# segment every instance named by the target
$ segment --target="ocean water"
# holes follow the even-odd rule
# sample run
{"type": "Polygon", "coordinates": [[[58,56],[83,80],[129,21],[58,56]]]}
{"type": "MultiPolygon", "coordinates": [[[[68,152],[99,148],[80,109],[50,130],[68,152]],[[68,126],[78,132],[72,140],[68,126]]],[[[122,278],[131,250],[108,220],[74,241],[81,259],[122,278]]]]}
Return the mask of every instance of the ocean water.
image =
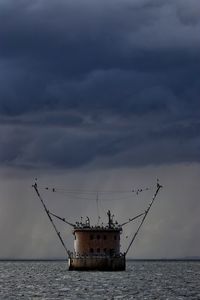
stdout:
{"type": "Polygon", "coordinates": [[[170,300],[179,299],[191,299],[200,300],[200,262],[192,262],[186,261],[182,262],[174,261],[167,262],[161,261],[127,261],[127,270],[124,272],[86,272],[68,271],[66,262],[0,262],[0,300],[6,299],[10,300],[15,299],[106,299],[151,299],[166,299],[170,300]]]}

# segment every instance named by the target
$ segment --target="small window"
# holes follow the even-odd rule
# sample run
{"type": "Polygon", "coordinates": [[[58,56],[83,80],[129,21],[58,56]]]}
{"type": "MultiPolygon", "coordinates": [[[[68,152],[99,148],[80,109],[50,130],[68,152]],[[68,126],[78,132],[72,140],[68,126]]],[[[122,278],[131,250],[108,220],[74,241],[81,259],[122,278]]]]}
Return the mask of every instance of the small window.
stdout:
{"type": "Polygon", "coordinates": [[[115,252],[115,250],[114,249],[110,249],[110,255],[113,256],[115,252]]]}
{"type": "Polygon", "coordinates": [[[76,234],[75,236],[75,241],[76,239],[76,234]]]}
{"type": "Polygon", "coordinates": [[[100,248],[97,248],[97,253],[100,253],[100,248]]]}
{"type": "Polygon", "coordinates": [[[97,235],[97,239],[99,240],[100,239],[100,235],[97,235]]]}
{"type": "Polygon", "coordinates": [[[108,252],[107,251],[107,248],[104,248],[104,253],[108,252]]]}
{"type": "Polygon", "coordinates": [[[104,234],[103,239],[106,240],[107,238],[106,234],[105,236],[104,234]]]}
{"type": "Polygon", "coordinates": [[[94,236],[92,235],[90,235],[90,240],[93,240],[94,238],[94,236]]]}
{"type": "Polygon", "coordinates": [[[115,240],[117,240],[117,236],[115,234],[114,239],[115,240]]]}
{"type": "Polygon", "coordinates": [[[90,248],[90,253],[93,253],[94,251],[94,249],[92,248],[90,248]]]}

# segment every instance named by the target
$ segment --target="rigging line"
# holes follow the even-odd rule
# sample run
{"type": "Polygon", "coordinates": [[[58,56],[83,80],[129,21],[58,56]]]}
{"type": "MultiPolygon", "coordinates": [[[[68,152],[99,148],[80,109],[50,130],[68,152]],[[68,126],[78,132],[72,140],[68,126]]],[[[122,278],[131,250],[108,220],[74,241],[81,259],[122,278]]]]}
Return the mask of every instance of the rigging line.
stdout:
{"type": "Polygon", "coordinates": [[[140,214],[132,218],[131,218],[127,221],[121,224],[121,226],[123,226],[131,222],[145,214],[147,212],[144,212],[140,214]]]}
{"type": "Polygon", "coordinates": [[[48,217],[50,221],[53,226],[54,230],[55,230],[58,237],[61,243],[69,257],[70,257],[70,252],[67,248],[61,236],[59,231],[58,231],[56,226],[53,221],[49,212],[47,209],[47,208],[39,192],[37,185],[36,181],[34,185],[31,186],[34,188],[37,195],[41,202],[48,217]]]}
{"type": "MultiPolygon", "coordinates": [[[[124,201],[131,201],[133,200],[133,196],[131,194],[129,197],[121,198],[102,198],[101,196],[101,200],[104,202],[108,202],[113,201],[111,202],[124,201]]],[[[81,200],[90,201],[94,201],[94,198],[87,198],[81,197],[71,196],[67,196],[67,199],[81,200]]]]}
{"type": "MultiPolygon", "coordinates": [[[[96,194],[96,192],[92,192],[80,191],[75,191],[67,190],[52,188],[54,189],[50,189],[50,191],[58,193],[67,194],[76,194],[80,195],[83,194],[88,195],[92,195],[96,194]]],[[[48,190],[48,188],[44,188],[47,190],[48,190]]]]}
{"type": "Polygon", "coordinates": [[[99,203],[99,206],[104,215],[107,216],[107,212],[106,211],[103,207],[101,203],[101,200],[99,203]]]}
{"type": "MultiPolygon", "coordinates": [[[[128,201],[132,201],[133,200],[133,196],[133,195],[128,196],[130,197],[120,198],[113,198],[115,197],[111,198],[102,198],[101,196],[101,200],[106,202],[109,201],[117,202],[118,201],[125,201],[123,200],[128,201]]],[[[140,196],[138,195],[138,194],[134,196],[136,197],[140,196]]],[[[138,199],[139,198],[134,198],[134,199],[138,199]]]]}
{"type": "Polygon", "coordinates": [[[97,218],[98,216],[97,225],[99,225],[100,218],[99,209],[99,195],[97,191],[96,198],[97,212],[97,218]]]}
{"type": "MultiPolygon", "coordinates": [[[[57,191],[56,191],[57,193],[62,194],[66,194],[67,196],[68,197],[73,198],[75,200],[80,200],[93,201],[94,199],[93,197],[91,198],[76,196],[76,194],[74,193],[68,193],[57,191]],[[68,194],[72,194],[70,195],[68,194]]],[[[133,195],[133,194],[132,192],[129,196],[122,199],[123,198],[102,198],[101,196],[101,200],[106,202],[109,201],[122,201],[126,200],[128,201],[130,200],[131,202],[133,195]]],[[[140,195],[135,193],[135,196],[139,196],[140,195]]],[[[94,194],[90,195],[93,196],[93,195],[94,194]]],[[[98,193],[99,195],[99,192],[98,193]]]]}
{"type": "MultiPolygon", "coordinates": [[[[122,201],[126,200],[124,201],[132,201],[133,199],[134,198],[130,196],[133,196],[131,195],[127,198],[128,197],[122,198],[102,198],[101,196],[101,200],[104,202],[108,202],[111,201],[113,202],[122,201]]],[[[94,201],[94,198],[90,198],[71,196],[67,196],[67,199],[70,200],[72,199],[77,200],[92,201],[94,201]]],[[[98,194],[99,196],[99,193],[98,194]]]]}
{"type": "Polygon", "coordinates": [[[94,201],[94,198],[93,197],[91,198],[80,197],[73,194],[74,195],[66,195],[66,199],[69,200],[73,199],[74,200],[81,200],[90,201],[94,201]]]}
{"type": "Polygon", "coordinates": [[[146,211],[145,212],[145,213],[139,226],[132,239],[126,251],[125,250],[125,254],[126,256],[135,239],[137,235],[145,220],[149,211],[150,211],[150,209],[153,204],[153,202],[154,202],[159,191],[162,187],[157,181],[157,188],[152,200],[149,205],[146,211]]]}
{"type": "Polygon", "coordinates": [[[52,187],[54,188],[44,187],[44,189],[49,190],[53,192],[61,192],[70,193],[75,194],[73,193],[80,194],[95,194],[98,192],[96,191],[89,190],[73,189],[58,188],[52,187]]]}
{"type": "Polygon", "coordinates": [[[49,211],[48,211],[50,215],[51,215],[60,220],[73,227],[75,226],[75,225],[69,222],[64,218],[62,218],[55,214],[49,211]]]}
{"type": "MultiPolygon", "coordinates": [[[[94,201],[94,197],[86,198],[88,197],[81,197],[74,195],[74,193],[71,195],[67,195],[67,199],[72,200],[70,199],[79,200],[94,201]]],[[[127,198],[128,197],[121,199],[123,198],[117,199],[119,198],[115,199],[117,198],[101,198],[102,201],[116,201],[114,202],[119,201],[130,200],[131,202],[132,198],[132,194],[129,194],[131,195],[127,198]]],[[[60,193],[59,191],[58,193],[60,193]]],[[[99,193],[98,194],[99,196],[99,193]]]]}
{"type": "Polygon", "coordinates": [[[152,189],[148,187],[144,188],[145,187],[141,188],[134,189],[134,188],[130,190],[111,190],[105,191],[89,190],[73,189],[55,188],[44,187],[44,189],[49,190],[53,192],[63,192],[68,193],[89,194],[97,194],[95,193],[103,194],[107,194],[114,193],[112,194],[119,193],[138,193],[152,189]]]}

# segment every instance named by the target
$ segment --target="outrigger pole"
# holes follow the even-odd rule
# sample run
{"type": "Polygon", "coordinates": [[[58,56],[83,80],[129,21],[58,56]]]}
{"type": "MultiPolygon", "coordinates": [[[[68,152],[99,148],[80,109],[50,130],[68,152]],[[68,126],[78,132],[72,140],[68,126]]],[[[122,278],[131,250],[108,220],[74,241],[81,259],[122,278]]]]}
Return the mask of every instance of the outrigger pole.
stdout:
{"type": "MultiPolygon", "coordinates": [[[[71,254],[71,253],[67,248],[60,234],[60,233],[57,228],[52,218],[51,219],[51,215],[52,215],[56,216],[55,215],[49,212],[39,192],[37,185],[36,181],[34,185],[31,186],[34,188],[37,195],[41,202],[48,217],[55,230],[58,237],[68,256],[69,258],[71,254]]],[[[70,225],[72,225],[71,223],[70,225]]]]}
{"type": "MultiPolygon", "coordinates": [[[[152,200],[149,205],[147,209],[144,213],[139,215],[140,216],[144,214],[144,215],[140,224],[131,241],[126,251],[125,250],[125,254],[126,256],[135,239],[137,235],[145,220],[149,211],[150,211],[152,204],[153,206],[153,202],[154,202],[159,191],[162,187],[163,186],[158,183],[160,182],[157,182],[157,188],[152,200]]],[[[128,222],[133,220],[135,218],[131,219],[128,222]]],[[[127,223],[122,224],[124,225],[127,223]]],[[[139,216],[135,217],[136,218],[139,216]]]]}

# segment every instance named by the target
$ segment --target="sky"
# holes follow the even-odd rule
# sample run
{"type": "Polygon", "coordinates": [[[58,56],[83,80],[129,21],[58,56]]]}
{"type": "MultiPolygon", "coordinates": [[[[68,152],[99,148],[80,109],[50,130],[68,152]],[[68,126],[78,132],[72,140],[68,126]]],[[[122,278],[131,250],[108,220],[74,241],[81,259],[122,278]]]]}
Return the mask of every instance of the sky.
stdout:
{"type": "MultiPolygon", "coordinates": [[[[200,256],[200,242],[198,230],[200,223],[199,185],[200,173],[200,50],[200,0],[84,0],[0,0],[0,221],[0,238],[4,241],[0,248],[0,258],[40,258],[63,257],[64,253],[53,231],[31,186],[36,178],[41,187],[50,186],[88,190],[129,190],[133,188],[155,186],[158,177],[163,188],[141,232],[128,255],[133,258],[150,258],[200,256]]],[[[88,203],[65,195],[53,196],[44,192],[44,199],[53,211],[74,221],[81,216],[96,215],[95,196],[88,203]]],[[[112,209],[119,220],[123,221],[144,209],[154,194],[151,188],[144,196],[130,196],[128,200],[117,201],[117,196],[107,202],[102,198],[102,206],[112,209]]],[[[59,224],[66,242],[72,249],[71,229],[59,224]]],[[[133,228],[129,227],[125,232],[129,239],[133,228]]],[[[123,240],[122,248],[126,247],[127,241],[123,240]]]]}

